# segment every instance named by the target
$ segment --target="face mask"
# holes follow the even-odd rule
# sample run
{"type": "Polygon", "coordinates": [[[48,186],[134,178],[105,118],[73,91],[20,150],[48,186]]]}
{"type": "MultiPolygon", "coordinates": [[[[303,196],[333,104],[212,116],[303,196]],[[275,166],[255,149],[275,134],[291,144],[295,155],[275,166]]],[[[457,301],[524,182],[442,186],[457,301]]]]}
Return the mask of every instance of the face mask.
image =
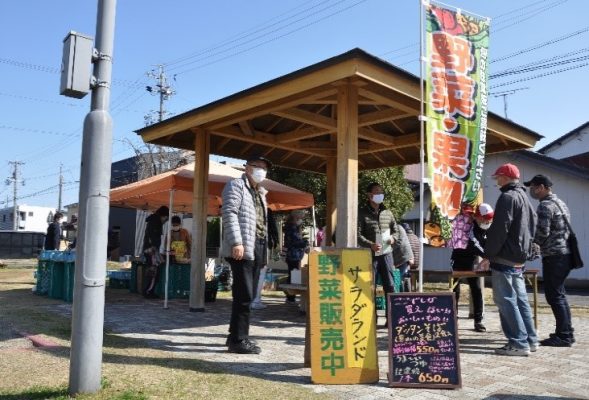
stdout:
{"type": "Polygon", "coordinates": [[[483,222],[485,223],[480,223],[479,226],[481,229],[485,230],[489,229],[490,225],[491,227],[492,222],[483,222]]]}
{"type": "Polygon", "coordinates": [[[377,204],[381,204],[384,200],[384,194],[374,194],[372,197],[372,201],[377,204]]]}
{"type": "Polygon", "coordinates": [[[173,225],[172,230],[177,232],[178,231],[180,230],[180,226],[174,226],[173,225]]]}
{"type": "Polygon", "coordinates": [[[256,168],[254,167],[252,172],[251,175],[252,180],[257,184],[261,183],[266,177],[267,171],[261,168],[256,168]]]}

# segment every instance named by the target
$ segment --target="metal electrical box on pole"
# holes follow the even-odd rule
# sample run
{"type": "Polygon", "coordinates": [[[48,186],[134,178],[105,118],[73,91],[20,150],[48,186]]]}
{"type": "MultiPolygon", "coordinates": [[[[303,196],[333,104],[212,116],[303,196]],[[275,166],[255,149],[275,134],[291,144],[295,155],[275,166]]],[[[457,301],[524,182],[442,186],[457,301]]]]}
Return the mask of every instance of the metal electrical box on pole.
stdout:
{"type": "Polygon", "coordinates": [[[72,31],[64,38],[60,90],[60,94],[70,97],[79,98],[85,97],[90,92],[91,72],[91,65],[93,53],[93,38],[73,31],[72,31]]]}
{"type": "Polygon", "coordinates": [[[98,0],[95,49],[92,49],[90,58],[84,41],[84,51],[78,49],[78,34],[71,58],[69,51],[64,51],[64,58],[73,60],[73,66],[64,70],[62,78],[73,83],[70,87],[66,82],[65,95],[82,97],[84,90],[85,72],[89,67],[88,63],[94,60],[94,77],[88,77],[88,82],[92,82],[91,108],[84,121],[81,162],[79,201],[79,232],[77,237],[73,302],[72,311],[72,328],[69,379],[69,393],[73,395],[84,393],[94,393],[101,389],[102,358],[106,270],[106,258],[112,147],[112,119],[109,113],[110,87],[112,80],[112,63],[114,40],[116,0],[98,0]],[[79,64],[77,60],[79,54],[83,55],[79,64]],[[76,82],[82,82],[79,87],[76,82]],[[78,72],[82,78],[78,79],[78,72]]]}

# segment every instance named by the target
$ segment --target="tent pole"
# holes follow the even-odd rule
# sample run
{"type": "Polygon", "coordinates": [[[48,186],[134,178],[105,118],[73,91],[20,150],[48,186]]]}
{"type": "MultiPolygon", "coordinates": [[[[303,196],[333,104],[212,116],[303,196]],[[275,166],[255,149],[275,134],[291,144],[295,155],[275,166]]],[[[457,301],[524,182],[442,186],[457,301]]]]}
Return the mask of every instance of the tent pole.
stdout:
{"type": "Polygon", "coordinates": [[[314,205],[311,207],[312,217],[313,231],[310,243],[315,243],[315,246],[320,246],[320,244],[316,244],[317,230],[315,214],[315,209],[314,205]]]}
{"type": "Polygon", "coordinates": [[[173,205],[174,193],[175,189],[171,189],[169,195],[169,206],[168,225],[166,237],[166,256],[165,279],[165,285],[164,289],[165,293],[164,298],[164,309],[168,309],[168,294],[169,276],[170,254],[171,232],[171,224],[173,205]]]}

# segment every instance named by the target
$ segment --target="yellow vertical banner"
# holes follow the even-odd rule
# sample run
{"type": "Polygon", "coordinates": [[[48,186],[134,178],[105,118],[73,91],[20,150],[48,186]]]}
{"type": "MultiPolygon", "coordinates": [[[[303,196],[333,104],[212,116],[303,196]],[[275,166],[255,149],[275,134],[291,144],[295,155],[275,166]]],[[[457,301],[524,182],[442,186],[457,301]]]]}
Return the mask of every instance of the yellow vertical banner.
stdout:
{"type": "Polygon", "coordinates": [[[309,260],[309,317],[311,341],[311,378],[314,383],[329,384],[348,384],[377,382],[379,378],[376,333],[375,305],[373,291],[374,286],[370,251],[366,249],[335,249],[324,251],[312,251],[309,260]]]}

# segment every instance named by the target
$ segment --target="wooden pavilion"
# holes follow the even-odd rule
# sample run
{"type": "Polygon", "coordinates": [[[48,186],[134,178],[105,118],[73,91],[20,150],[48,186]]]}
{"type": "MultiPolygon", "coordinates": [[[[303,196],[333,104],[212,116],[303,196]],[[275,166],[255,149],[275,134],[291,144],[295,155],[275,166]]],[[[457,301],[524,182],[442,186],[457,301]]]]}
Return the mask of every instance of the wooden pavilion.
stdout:
{"type": "MultiPolygon", "coordinates": [[[[196,157],[193,211],[195,225],[193,234],[195,238],[192,263],[191,286],[190,308],[197,311],[204,309],[204,268],[206,231],[208,155],[214,154],[242,159],[254,154],[266,156],[279,166],[301,170],[326,173],[328,183],[327,238],[331,237],[332,226],[336,227],[337,247],[356,247],[358,171],[418,163],[420,158],[420,78],[358,49],[347,52],[136,131],[146,142],[185,149],[194,150],[196,157]]],[[[487,153],[491,153],[531,148],[543,136],[489,112],[487,136],[487,153]]]]}

